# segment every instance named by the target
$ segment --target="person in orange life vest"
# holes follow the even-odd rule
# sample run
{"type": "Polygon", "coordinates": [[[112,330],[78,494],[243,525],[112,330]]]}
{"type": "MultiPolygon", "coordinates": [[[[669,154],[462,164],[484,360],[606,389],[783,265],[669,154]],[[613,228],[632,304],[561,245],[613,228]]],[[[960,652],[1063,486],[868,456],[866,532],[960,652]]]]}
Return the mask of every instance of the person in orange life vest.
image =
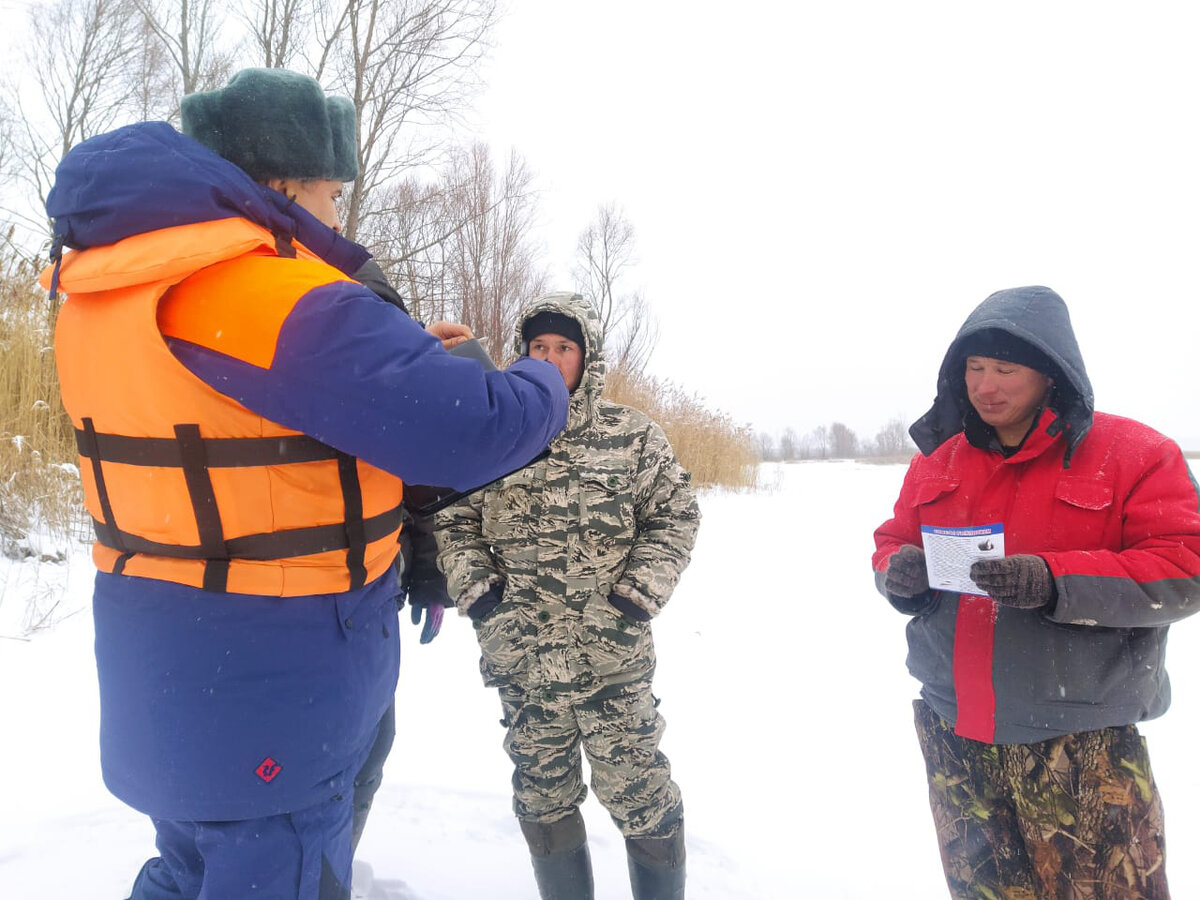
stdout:
{"type": "Polygon", "coordinates": [[[554,367],[526,360],[496,373],[446,352],[441,342],[463,334],[431,334],[353,278],[370,256],[304,207],[332,203],[332,194],[297,202],[316,183],[352,180],[357,170],[353,105],[325,95],[316,80],[282,70],[245,70],[221,90],[184,98],[182,117],[191,138],[160,122],[137,123],[84,141],[62,158],[46,207],[54,223],[55,263],[43,280],[66,293],[56,329],[56,355],[65,407],[76,429],[85,499],[96,529],[94,613],[101,714],[101,763],[105,783],[118,798],[153,819],[160,855],[142,867],[131,894],[137,900],[186,897],[343,898],[349,895],[353,788],[391,703],[399,666],[396,565],[403,481],[470,489],[535,458],[566,422],[567,393],[554,367]]]}
{"type": "MultiPolygon", "coordinates": [[[[420,643],[430,643],[439,634],[445,607],[453,604],[445,590],[445,583],[428,552],[414,556],[413,545],[422,546],[433,542],[422,521],[406,511],[402,521],[399,603],[407,600],[412,608],[412,622],[419,625],[424,614],[420,643]]],[[[391,751],[395,736],[395,712],[394,704],[382,716],[372,749],[354,780],[353,795],[352,850],[356,850],[382,778],[384,764],[391,751]]],[[[335,179],[302,180],[289,178],[268,178],[265,183],[294,202],[336,232],[341,233],[341,219],[337,204],[343,193],[343,182],[335,179]]],[[[408,310],[401,297],[392,287],[376,261],[370,258],[352,276],[384,299],[396,305],[407,314],[408,310]]],[[[440,321],[426,327],[427,331],[439,339],[446,350],[452,350],[475,337],[467,325],[440,321]]],[[[189,127],[196,121],[194,116],[183,123],[185,132],[205,142],[212,135],[189,132],[189,127]]],[[[193,97],[193,110],[203,97],[193,97]]]]}
{"type": "MultiPolygon", "coordinates": [[[[407,599],[412,608],[412,622],[419,625],[424,615],[420,643],[430,643],[439,634],[445,607],[453,605],[445,590],[445,584],[428,549],[414,555],[412,546],[426,547],[434,541],[423,520],[405,512],[401,536],[401,604],[407,599]]],[[[392,748],[395,735],[395,704],[383,714],[371,753],[354,780],[353,803],[352,848],[357,849],[376,793],[381,783],[383,766],[392,748]]],[[[291,200],[336,232],[341,232],[341,221],[337,203],[342,196],[343,182],[335,179],[302,180],[287,178],[268,178],[266,184],[291,200]]],[[[408,309],[376,262],[372,259],[366,261],[352,276],[382,298],[396,305],[407,314],[408,309]]],[[[427,326],[427,331],[440,339],[446,351],[458,347],[475,336],[465,324],[441,321],[427,326]]],[[[212,141],[211,134],[188,131],[198,117],[194,116],[183,123],[185,132],[207,143],[212,141]]],[[[203,98],[194,96],[192,109],[203,98]]]]}
{"type": "Polygon", "coordinates": [[[923,685],[914,709],[947,882],[954,897],[1167,897],[1161,805],[1136,722],[1162,715],[1171,700],[1164,653],[1169,625],[1195,612],[1200,594],[1200,493],[1177,444],[1141,423],[1094,411],[1092,390],[1063,300],[1047,287],[1002,290],[986,299],[965,321],[942,362],[935,405],[909,429],[920,451],[909,467],[892,517],[875,531],[874,571],[878,588],[897,610],[908,615],[908,670],[923,685]],[[978,559],[969,567],[970,590],[964,593],[931,585],[921,528],[992,526],[1003,526],[1003,559],[978,559]]]}

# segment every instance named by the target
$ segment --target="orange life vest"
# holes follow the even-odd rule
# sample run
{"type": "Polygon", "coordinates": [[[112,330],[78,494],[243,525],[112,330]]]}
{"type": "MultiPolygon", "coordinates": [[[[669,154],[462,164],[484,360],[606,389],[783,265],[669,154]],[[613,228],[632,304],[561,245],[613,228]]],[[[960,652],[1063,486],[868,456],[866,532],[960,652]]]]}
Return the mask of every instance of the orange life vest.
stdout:
{"type": "Polygon", "coordinates": [[[86,505],[97,531],[92,557],[100,571],[168,580],[211,590],[281,597],[340,592],[367,584],[387,571],[397,554],[403,486],[399,478],[300,433],[267,420],[203,383],[173,356],[163,336],[186,340],[264,368],[271,364],[280,328],[298,300],[316,286],[350,279],[298,245],[295,259],[281,256],[272,233],[246,220],[235,218],[173,227],[133,236],[112,245],[65,255],[59,283],[68,296],[59,313],[55,344],[63,401],[76,430],[86,505]]]}

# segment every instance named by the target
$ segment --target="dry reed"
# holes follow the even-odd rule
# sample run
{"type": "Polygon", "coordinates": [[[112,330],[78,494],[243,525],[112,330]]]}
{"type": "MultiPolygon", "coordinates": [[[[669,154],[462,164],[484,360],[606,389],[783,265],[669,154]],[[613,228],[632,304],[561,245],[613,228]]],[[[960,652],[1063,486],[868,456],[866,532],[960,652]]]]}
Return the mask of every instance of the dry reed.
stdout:
{"type": "Polygon", "coordinates": [[[709,410],[700,399],[668,381],[659,380],[648,374],[609,373],[604,396],[643,411],[663,427],[681,464],[691,473],[693,481],[697,486],[748,489],[756,486],[759,460],[750,428],[735,425],[726,414],[709,410]]]}
{"type": "Polygon", "coordinates": [[[0,377],[0,548],[9,558],[63,558],[71,539],[85,534],[73,432],[60,400],[52,343],[51,312],[46,293],[36,284],[36,265],[31,261],[10,256],[0,262],[0,377]]]}

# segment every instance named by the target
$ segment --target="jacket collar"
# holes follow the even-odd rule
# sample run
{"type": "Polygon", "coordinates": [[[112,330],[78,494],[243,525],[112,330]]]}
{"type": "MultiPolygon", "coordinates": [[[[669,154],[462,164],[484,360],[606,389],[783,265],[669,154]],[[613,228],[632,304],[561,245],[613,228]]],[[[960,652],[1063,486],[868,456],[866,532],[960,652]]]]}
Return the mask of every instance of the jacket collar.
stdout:
{"type": "MultiPolygon", "coordinates": [[[[1048,408],[1040,411],[1036,420],[1028,434],[1017,450],[1006,457],[1005,463],[1019,463],[1038,457],[1056,447],[1065,444],[1060,418],[1053,409],[1048,408]]],[[[977,415],[968,414],[964,422],[964,436],[971,445],[979,449],[1000,454],[1004,452],[994,431],[980,420],[977,415]]]]}

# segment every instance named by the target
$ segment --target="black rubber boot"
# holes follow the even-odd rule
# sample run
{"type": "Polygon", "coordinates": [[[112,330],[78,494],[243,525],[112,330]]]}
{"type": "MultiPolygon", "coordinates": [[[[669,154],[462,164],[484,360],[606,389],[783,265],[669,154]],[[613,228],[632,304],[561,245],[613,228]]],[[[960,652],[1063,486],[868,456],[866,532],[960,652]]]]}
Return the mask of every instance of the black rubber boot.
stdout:
{"type": "Polygon", "coordinates": [[[686,860],[683,825],[682,820],[673,836],[663,837],[626,838],[626,844],[632,891],[634,900],[684,900],[686,860]]]}
{"type": "Polygon", "coordinates": [[[541,900],[594,900],[594,887],[590,857],[582,815],[576,810],[566,818],[550,824],[521,821],[520,826],[529,846],[536,880],[541,900]]]}

